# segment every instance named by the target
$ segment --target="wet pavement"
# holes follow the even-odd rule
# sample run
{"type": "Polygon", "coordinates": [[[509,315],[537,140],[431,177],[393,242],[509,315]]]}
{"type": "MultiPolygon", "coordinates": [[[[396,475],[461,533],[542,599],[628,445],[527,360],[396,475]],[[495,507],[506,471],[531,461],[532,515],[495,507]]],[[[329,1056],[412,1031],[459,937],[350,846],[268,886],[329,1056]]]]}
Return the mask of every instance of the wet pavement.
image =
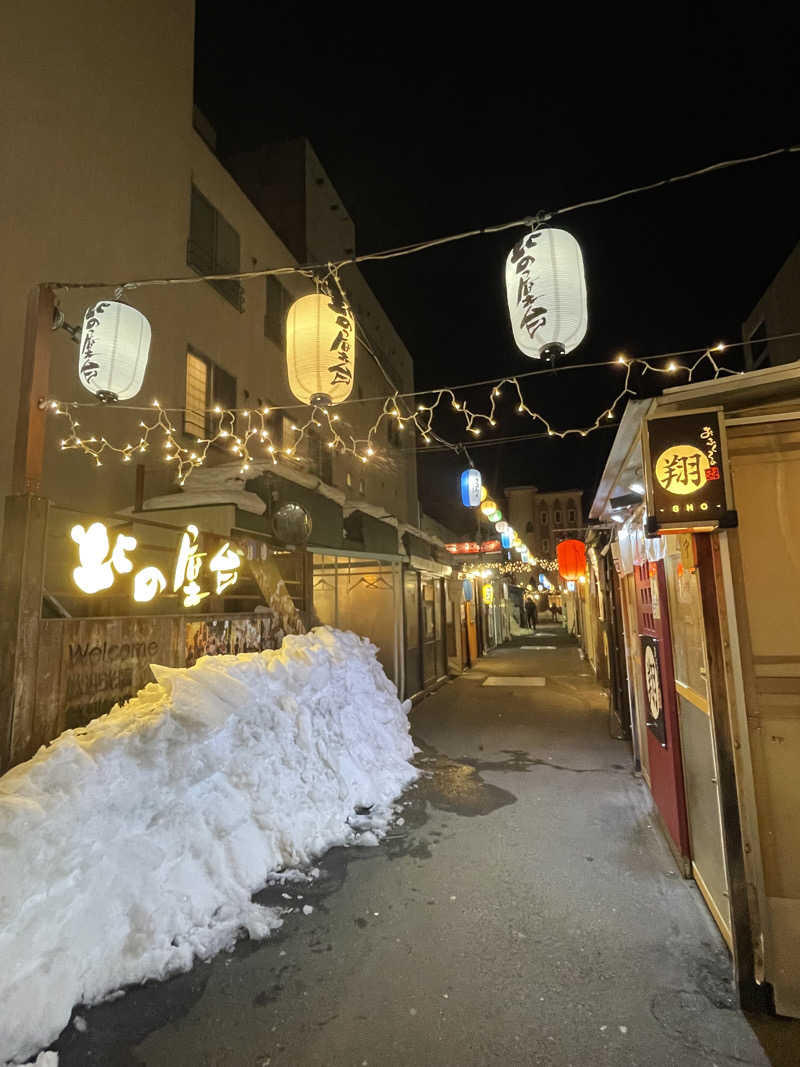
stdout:
{"type": "Polygon", "coordinates": [[[694,885],[680,878],[651,814],[646,786],[632,773],[628,744],[615,738],[606,699],[561,627],[544,624],[535,638],[526,636],[482,659],[475,669],[423,700],[411,714],[422,778],[404,794],[402,818],[379,848],[334,849],[319,859],[320,878],[311,884],[268,887],[257,900],[278,906],[311,904],[311,915],[293,912],[269,941],[240,941],[235,950],[163,983],[149,983],[94,1009],[80,1009],[56,1045],[62,1067],[217,1067],[442,1065],[524,1064],[669,1067],[800,1064],[800,1023],[771,1019],[748,1020],[735,1008],[727,951],[694,885]],[[542,677],[543,685],[514,681],[542,677]]]}

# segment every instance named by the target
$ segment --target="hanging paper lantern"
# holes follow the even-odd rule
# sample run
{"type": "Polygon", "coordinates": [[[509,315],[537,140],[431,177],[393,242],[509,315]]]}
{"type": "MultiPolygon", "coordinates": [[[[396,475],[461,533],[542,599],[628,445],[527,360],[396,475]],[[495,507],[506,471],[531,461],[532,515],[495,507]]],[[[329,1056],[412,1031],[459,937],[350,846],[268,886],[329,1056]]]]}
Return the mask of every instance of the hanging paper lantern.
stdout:
{"type": "Polygon", "coordinates": [[[495,510],[487,515],[488,520],[491,522],[496,522],[502,519],[502,513],[499,509],[495,509],[495,510]]]}
{"type": "Polygon", "coordinates": [[[496,503],[492,499],[487,497],[481,505],[481,512],[487,517],[495,511],[497,510],[496,503]]]}
{"type": "Polygon", "coordinates": [[[477,507],[481,501],[482,481],[481,476],[479,471],[473,468],[469,468],[462,472],[460,479],[460,485],[462,502],[465,507],[477,507]]]}
{"type": "Polygon", "coordinates": [[[564,230],[544,227],[525,235],[510,252],[506,264],[506,284],[508,304],[515,343],[523,353],[533,358],[552,357],[569,353],[579,345],[587,331],[587,303],[583,261],[580,247],[574,237],[564,230]]]}
{"type": "Polygon", "coordinates": [[[509,529],[508,523],[502,520],[495,523],[495,528],[498,533],[502,534],[509,529]]]}
{"type": "Polygon", "coordinates": [[[296,300],[289,308],[286,325],[286,355],[289,386],[292,393],[302,403],[326,407],[340,403],[347,399],[352,391],[355,357],[355,323],[349,308],[336,306],[328,295],[316,292],[296,300]]]}
{"type": "Polygon", "coordinates": [[[510,550],[512,546],[513,542],[513,538],[512,534],[510,530],[506,529],[501,534],[501,544],[503,549],[510,550]]]}
{"type": "Polygon", "coordinates": [[[485,501],[488,495],[488,492],[485,486],[482,486],[481,489],[480,498],[481,502],[485,501]]]}
{"type": "Polygon", "coordinates": [[[146,370],[152,331],[148,320],[135,308],[117,301],[100,301],[85,312],[78,356],[78,376],[82,385],[101,400],[110,402],[130,399],[139,392],[146,370]]]}
{"type": "Polygon", "coordinates": [[[557,545],[557,556],[560,576],[567,581],[573,581],[580,580],[585,573],[586,567],[586,554],[584,542],[573,540],[564,540],[557,545]]]}

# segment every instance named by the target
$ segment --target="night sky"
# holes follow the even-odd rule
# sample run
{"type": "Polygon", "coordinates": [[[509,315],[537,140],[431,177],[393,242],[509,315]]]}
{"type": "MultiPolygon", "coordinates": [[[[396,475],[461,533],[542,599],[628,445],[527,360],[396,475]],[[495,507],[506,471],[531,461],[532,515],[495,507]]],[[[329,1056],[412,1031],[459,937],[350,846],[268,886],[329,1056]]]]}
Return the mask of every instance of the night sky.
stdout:
{"type": "MultiPolygon", "coordinates": [[[[797,54],[800,19],[754,6],[748,20],[662,8],[670,15],[654,22],[654,7],[640,7],[644,21],[586,17],[576,4],[562,21],[527,4],[505,19],[466,17],[466,8],[448,6],[449,25],[408,7],[374,8],[374,21],[365,21],[345,7],[269,7],[198,0],[195,97],[217,130],[220,155],[303,134],[309,138],[357,227],[357,251],[362,253],[518,218],[734,158],[797,142],[800,111],[797,54]]],[[[800,152],[580,211],[554,223],[572,231],[583,248],[589,298],[589,333],[567,362],[605,361],[621,350],[640,356],[740,339],[740,325],[799,238],[800,152]]],[[[503,278],[505,256],[521,231],[514,230],[361,268],[414,357],[418,390],[535,369],[511,341],[503,278]]],[[[582,487],[591,498],[614,434],[607,429],[584,439],[531,441],[469,450],[491,487],[534,483],[544,489],[582,487]]],[[[589,423],[619,390],[620,370],[600,368],[532,379],[525,398],[561,427],[589,423]]],[[[464,460],[436,453],[418,461],[423,508],[446,519],[455,499],[454,477],[464,460]]],[[[534,431],[509,405],[499,411],[498,437],[534,431]]],[[[452,426],[446,436],[456,441],[469,436],[452,426]]]]}

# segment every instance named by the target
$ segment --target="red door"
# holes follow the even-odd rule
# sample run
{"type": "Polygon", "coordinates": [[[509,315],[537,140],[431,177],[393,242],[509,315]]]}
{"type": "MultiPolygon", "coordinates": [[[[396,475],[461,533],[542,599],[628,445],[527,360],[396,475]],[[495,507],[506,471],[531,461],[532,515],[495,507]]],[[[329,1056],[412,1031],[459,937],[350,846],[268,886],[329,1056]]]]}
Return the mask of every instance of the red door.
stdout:
{"type": "MultiPolygon", "coordinates": [[[[647,639],[656,652],[648,654],[647,659],[660,676],[660,712],[664,724],[648,722],[647,738],[652,795],[677,852],[688,859],[690,855],[674,678],[664,562],[648,562],[635,567],[639,637],[647,639]]],[[[645,700],[649,691],[646,658],[642,654],[645,700]]]]}

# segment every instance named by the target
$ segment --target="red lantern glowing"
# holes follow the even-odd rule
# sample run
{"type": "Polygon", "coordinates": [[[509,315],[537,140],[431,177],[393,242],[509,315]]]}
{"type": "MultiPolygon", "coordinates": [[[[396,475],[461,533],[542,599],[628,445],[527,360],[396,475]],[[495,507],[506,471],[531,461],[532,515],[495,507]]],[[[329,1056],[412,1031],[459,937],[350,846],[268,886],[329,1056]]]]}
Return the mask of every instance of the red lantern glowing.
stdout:
{"type": "Polygon", "coordinates": [[[558,544],[556,549],[560,576],[567,581],[577,581],[585,574],[586,566],[586,554],[584,542],[573,540],[565,540],[558,544]]]}

